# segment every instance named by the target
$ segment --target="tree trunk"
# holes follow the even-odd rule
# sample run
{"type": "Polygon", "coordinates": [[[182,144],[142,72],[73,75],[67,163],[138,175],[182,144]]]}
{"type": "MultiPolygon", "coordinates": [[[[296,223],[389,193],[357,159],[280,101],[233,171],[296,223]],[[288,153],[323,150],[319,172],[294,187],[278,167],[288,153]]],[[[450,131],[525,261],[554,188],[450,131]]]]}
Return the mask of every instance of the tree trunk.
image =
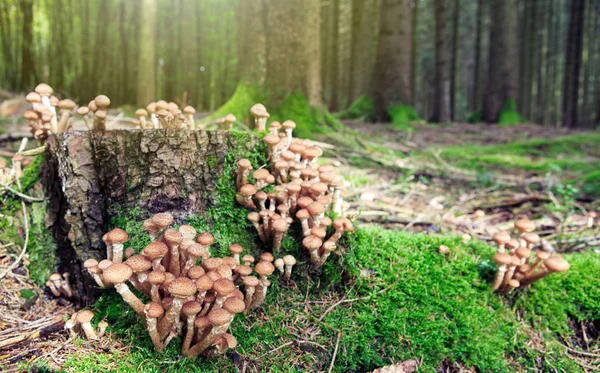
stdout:
{"type": "Polygon", "coordinates": [[[374,34],[373,29],[373,19],[375,10],[373,0],[352,0],[352,26],[351,61],[349,91],[349,101],[353,102],[363,94],[368,86],[368,79],[371,68],[371,60],[373,49],[374,34]]]}
{"type": "Polygon", "coordinates": [[[157,7],[156,0],[144,0],[139,8],[140,26],[140,32],[138,60],[138,73],[137,102],[141,105],[146,105],[156,99],[156,54],[155,43],[156,17],[157,7]]]}
{"type": "Polygon", "coordinates": [[[267,18],[264,0],[253,0],[251,1],[241,1],[240,6],[240,20],[239,47],[239,59],[246,62],[240,63],[241,77],[243,81],[255,83],[259,85],[264,85],[266,74],[266,27],[265,23],[267,18]]]}
{"type": "Polygon", "coordinates": [[[502,109],[507,100],[516,97],[517,49],[516,24],[517,13],[516,0],[492,0],[491,13],[491,24],[489,48],[489,65],[488,78],[484,100],[483,116],[486,122],[491,123],[497,123],[502,109]]]}
{"type": "Polygon", "coordinates": [[[562,126],[572,128],[577,127],[578,123],[578,100],[579,82],[582,59],[583,30],[584,16],[585,0],[571,0],[569,27],[567,41],[566,58],[564,76],[564,83],[562,111],[562,126]]]}
{"type": "Polygon", "coordinates": [[[450,121],[456,121],[456,97],[457,91],[456,87],[457,73],[457,65],[460,52],[459,39],[460,4],[459,0],[455,0],[454,3],[453,26],[452,37],[452,51],[450,75],[450,121]]]}
{"type": "Polygon", "coordinates": [[[23,22],[22,35],[23,39],[21,53],[21,76],[19,88],[21,90],[31,89],[36,80],[35,73],[34,59],[32,51],[34,46],[33,43],[33,0],[21,0],[20,4],[23,17],[23,22]]]}
{"type": "Polygon", "coordinates": [[[388,108],[394,104],[408,104],[412,103],[411,80],[411,73],[412,25],[412,11],[410,7],[411,0],[383,0],[381,5],[379,37],[374,74],[371,90],[375,106],[375,119],[379,121],[389,120],[388,108]]]}
{"type": "Polygon", "coordinates": [[[411,60],[411,83],[410,87],[412,94],[412,98],[411,105],[416,108],[417,108],[418,97],[419,93],[418,88],[418,78],[419,70],[418,65],[419,53],[418,32],[419,10],[419,2],[415,0],[412,15],[412,37],[411,60]]]}
{"type": "Polygon", "coordinates": [[[329,105],[331,111],[338,111],[340,102],[339,95],[339,48],[338,44],[339,36],[339,6],[340,0],[331,0],[331,15],[332,19],[331,26],[331,57],[328,64],[330,73],[329,80],[330,78],[331,95],[329,105]]]}
{"type": "Polygon", "coordinates": [[[483,25],[484,12],[483,11],[483,0],[478,0],[477,5],[475,45],[475,65],[473,77],[474,81],[473,97],[471,104],[471,111],[473,111],[481,109],[481,100],[482,94],[481,83],[482,49],[481,45],[482,41],[483,25]]]}
{"type": "Polygon", "coordinates": [[[82,269],[82,263],[89,258],[100,260],[106,258],[106,251],[101,238],[110,227],[109,217],[135,213],[140,220],[147,218],[153,213],[168,211],[180,222],[193,214],[202,214],[209,204],[213,204],[216,196],[215,187],[229,149],[254,146],[254,144],[237,144],[231,135],[223,132],[148,130],[144,131],[69,132],[50,137],[47,143],[46,160],[42,174],[49,205],[48,220],[58,248],[59,270],[70,272],[76,286],[76,293],[81,304],[90,304],[97,294],[94,282],[82,269]]]}
{"type": "Polygon", "coordinates": [[[304,2],[306,9],[306,25],[305,23],[306,32],[305,39],[307,64],[306,87],[307,99],[311,106],[322,106],[321,60],[320,31],[321,20],[320,13],[320,0],[305,0],[304,2]]]}
{"type": "Polygon", "coordinates": [[[436,122],[449,122],[451,119],[451,108],[450,89],[451,85],[450,78],[450,44],[449,31],[447,26],[448,14],[448,2],[445,0],[435,0],[435,19],[436,23],[435,42],[435,84],[433,100],[433,109],[431,121],[436,122]]]}

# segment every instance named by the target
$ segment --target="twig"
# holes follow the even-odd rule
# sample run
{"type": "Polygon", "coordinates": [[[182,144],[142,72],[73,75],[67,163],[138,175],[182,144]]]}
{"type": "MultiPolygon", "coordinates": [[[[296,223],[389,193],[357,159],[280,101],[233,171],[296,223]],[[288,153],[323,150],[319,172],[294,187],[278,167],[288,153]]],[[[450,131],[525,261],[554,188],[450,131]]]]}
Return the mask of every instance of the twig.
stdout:
{"type": "Polygon", "coordinates": [[[28,201],[29,202],[41,202],[45,200],[42,198],[38,198],[29,196],[22,193],[14,189],[6,184],[0,184],[0,186],[1,186],[12,193],[28,201]]]}
{"type": "MultiPolygon", "coordinates": [[[[289,341],[263,354],[256,358],[257,359],[259,359],[265,356],[273,353],[279,350],[296,342],[297,341],[289,341]]],[[[299,343],[301,343],[300,341],[299,343]]]]}
{"type": "Polygon", "coordinates": [[[19,132],[15,133],[11,133],[2,135],[0,135],[0,143],[6,142],[10,142],[20,140],[24,138],[34,139],[32,138],[34,138],[32,134],[25,132],[19,132]]]}
{"type": "Polygon", "coordinates": [[[323,322],[322,321],[326,315],[334,309],[334,308],[343,303],[349,303],[361,300],[366,300],[371,298],[372,296],[384,293],[394,286],[400,281],[396,279],[396,281],[387,287],[377,292],[367,296],[349,299],[345,299],[345,298],[348,293],[346,293],[342,299],[331,306],[324,312],[318,320],[319,322],[323,322]]]}
{"type": "Polygon", "coordinates": [[[45,146],[41,146],[36,148],[24,151],[21,154],[24,156],[34,156],[40,154],[41,154],[45,151],[46,147],[45,146]]]}
{"type": "Polygon", "coordinates": [[[339,344],[342,332],[340,331],[339,330],[336,342],[334,351],[330,365],[328,371],[328,373],[331,373],[333,369],[335,361],[337,356],[337,352],[339,347],[339,344]]]}

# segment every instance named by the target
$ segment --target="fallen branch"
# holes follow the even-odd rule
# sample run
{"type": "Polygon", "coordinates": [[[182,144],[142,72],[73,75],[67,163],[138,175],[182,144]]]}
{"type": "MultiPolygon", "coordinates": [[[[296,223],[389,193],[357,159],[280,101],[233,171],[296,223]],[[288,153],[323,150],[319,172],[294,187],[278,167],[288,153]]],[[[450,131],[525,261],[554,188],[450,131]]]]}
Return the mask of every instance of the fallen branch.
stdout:
{"type": "Polygon", "coordinates": [[[332,358],[328,371],[328,373],[331,373],[333,369],[334,365],[336,359],[339,346],[339,344],[342,332],[341,333],[341,329],[338,333],[338,334],[333,355],[332,358]]]}
{"type": "Polygon", "coordinates": [[[0,135],[0,143],[6,142],[10,142],[22,140],[23,138],[34,139],[33,135],[28,132],[14,132],[12,133],[11,133],[0,135]]]}
{"type": "Polygon", "coordinates": [[[5,184],[0,184],[0,186],[1,186],[12,193],[28,201],[29,202],[42,202],[45,200],[42,198],[38,198],[29,196],[22,193],[5,184]]]}

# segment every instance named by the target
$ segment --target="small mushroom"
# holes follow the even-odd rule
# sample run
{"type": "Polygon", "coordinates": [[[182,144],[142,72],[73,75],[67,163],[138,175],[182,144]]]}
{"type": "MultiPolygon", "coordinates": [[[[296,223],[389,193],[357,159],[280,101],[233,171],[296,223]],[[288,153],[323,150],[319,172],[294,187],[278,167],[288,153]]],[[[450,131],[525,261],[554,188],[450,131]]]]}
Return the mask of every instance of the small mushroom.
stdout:
{"type": "Polygon", "coordinates": [[[93,319],[94,315],[92,311],[88,310],[84,310],[77,313],[76,320],[77,323],[81,324],[82,329],[85,333],[86,339],[94,340],[99,339],[94,329],[91,324],[91,320],[93,319]]]}
{"type": "Polygon", "coordinates": [[[296,263],[296,259],[291,255],[287,255],[283,257],[283,261],[285,265],[285,269],[284,278],[287,282],[291,280],[292,270],[293,267],[296,263]]]}
{"type": "Polygon", "coordinates": [[[525,276],[521,282],[521,286],[527,286],[531,284],[536,281],[545,277],[551,273],[558,272],[565,272],[569,270],[570,266],[568,262],[562,258],[558,256],[553,256],[543,261],[544,265],[540,271],[535,273],[530,274],[525,276]]]}

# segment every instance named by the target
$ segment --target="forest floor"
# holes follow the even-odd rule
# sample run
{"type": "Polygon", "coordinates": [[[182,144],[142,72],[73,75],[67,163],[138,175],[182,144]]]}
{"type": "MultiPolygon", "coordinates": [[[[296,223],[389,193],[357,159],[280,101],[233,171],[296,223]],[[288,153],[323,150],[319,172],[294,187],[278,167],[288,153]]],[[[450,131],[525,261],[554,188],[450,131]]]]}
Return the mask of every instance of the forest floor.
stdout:
{"type": "MultiPolygon", "coordinates": [[[[119,298],[107,290],[93,310],[110,323],[108,337],[99,342],[70,340],[59,326],[71,309],[65,300],[53,300],[28,278],[25,266],[2,281],[0,304],[0,368],[12,372],[27,370],[82,372],[239,371],[308,372],[366,372],[385,364],[415,360],[424,372],[511,371],[597,371],[600,367],[600,290],[597,285],[597,274],[600,270],[600,226],[588,226],[587,211],[599,211],[600,135],[531,125],[504,127],[465,124],[437,125],[416,125],[407,130],[393,130],[389,125],[347,121],[348,133],[322,139],[330,162],[337,163],[347,183],[351,214],[358,220],[356,233],[346,238],[345,251],[326,264],[322,273],[296,272],[293,287],[274,280],[274,290],[258,313],[236,322],[232,333],[238,337],[239,348],[222,358],[197,362],[181,359],[175,345],[157,357],[134,314],[123,307],[119,298]],[[539,233],[572,264],[569,274],[551,276],[532,287],[503,298],[490,292],[488,282],[493,274],[491,235],[499,229],[507,229],[519,216],[530,216],[540,228],[539,233]],[[449,254],[437,253],[441,244],[449,246],[449,254]],[[25,338],[14,344],[10,338],[25,338]]],[[[199,229],[219,229],[223,248],[230,239],[256,249],[255,239],[245,227],[209,226],[204,222],[188,222],[199,229]]],[[[125,216],[114,220],[127,226],[133,241],[142,234],[140,224],[125,216]]],[[[14,260],[15,253],[7,246],[0,253],[0,273],[14,260]]],[[[215,212],[217,217],[246,216],[242,208],[215,212]]],[[[5,141],[2,151],[7,154],[15,149],[5,141]]]]}

